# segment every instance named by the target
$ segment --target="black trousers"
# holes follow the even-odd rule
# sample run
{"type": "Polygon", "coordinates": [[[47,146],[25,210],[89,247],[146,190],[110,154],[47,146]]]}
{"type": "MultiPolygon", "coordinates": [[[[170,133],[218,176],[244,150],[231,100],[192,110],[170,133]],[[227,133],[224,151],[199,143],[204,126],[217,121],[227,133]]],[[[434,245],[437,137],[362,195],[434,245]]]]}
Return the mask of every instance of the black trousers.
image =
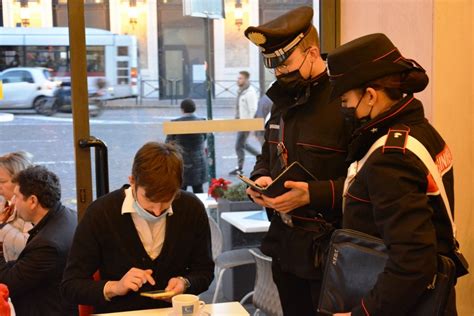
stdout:
{"type": "Polygon", "coordinates": [[[284,315],[287,316],[311,316],[324,315],[317,313],[317,309],[321,288],[321,280],[308,280],[299,278],[292,274],[281,271],[280,266],[276,263],[272,263],[272,272],[274,281],[277,286],[284,315]]]}
{"type": "MultiPolygon", "coordinates": [[[[204,193],[203,184],[197,184],[199,185],[194,185],[192,186],[193,192],[194,193],[204,193]]],[[[183,186],[181,189],[185,191],[187,190],[187,186],[183,186]]]]}

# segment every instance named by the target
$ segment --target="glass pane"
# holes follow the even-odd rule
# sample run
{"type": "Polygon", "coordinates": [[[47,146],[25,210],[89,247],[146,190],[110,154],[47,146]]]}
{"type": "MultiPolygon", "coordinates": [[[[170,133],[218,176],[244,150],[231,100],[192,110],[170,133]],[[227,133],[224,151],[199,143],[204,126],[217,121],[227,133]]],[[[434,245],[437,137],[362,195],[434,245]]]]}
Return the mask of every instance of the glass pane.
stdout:
{"type": "Polygon", "coordinates": [[[129,72],[128,70],[118,70],[117,73],[118,76],[128,76],[129,72]]]}
{"type": "Polygon", "coordinates": [[[0,46],[0,71],[4,71],[3,70],[8,68],[17,67],[23,65],[23,50],[18,46],[0,46]]]}
{"type": "Polygon", "coordinates": [[[128,54],[128,47],[126,46],[119,46],[117,49],[117,55],[120,56],[128,56],[129,52],[128,54]]]}
{"type": "Polygon", "coordinates": [[[23,72],[19,71],[12,71],[2,76],[2,79],[4,83],[18,83],[23,81],[23,72]]]}
{"type": "Polygon", "coordinates": [[[128,68],[128,63],[129,65],[128,61],[120,61],[118,62],[117,63],[117,68],[128,68]]]}
{"type": "Polygon", "coordinates": [[[87,62],[87,70],[89,74],[89,75],[102,76],[104,75],[105,71],[105,56],[104,58],[105,51],[105,47],[101,46],[88,46],[87,49],[87,56],[86,54],[87,62]]]}

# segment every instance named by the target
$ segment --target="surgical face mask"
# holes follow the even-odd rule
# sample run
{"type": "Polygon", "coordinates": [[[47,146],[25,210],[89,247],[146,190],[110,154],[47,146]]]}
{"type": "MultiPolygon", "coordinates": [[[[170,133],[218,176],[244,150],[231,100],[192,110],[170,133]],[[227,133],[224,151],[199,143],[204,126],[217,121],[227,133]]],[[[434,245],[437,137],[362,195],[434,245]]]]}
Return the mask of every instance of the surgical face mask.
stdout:
{"type": "Polygon", "coordinates": [[[341,107],[341,112],[345,120],[349,125],[351,129],[351,131],[354,131],[364,125],[371,120],[371,114],[373,107],[372,107],[370,111],[366,116],[359,118],[357,118],[356,113],[357,108],[359,107],[362,100],[365,94],[365,91],[360,98],[356,106],[354,107],[341,107]]]}
{"type": "Polygon", "coordinates": [[[169,214],[172,213],[171,207],[167,209],[158,216],[156,216],[150,213],[143,208],[134,197],[133,207],[137,214],[141,217],[147,221],[152,223],[157,222],[161,219],[165,217],[169,214]]]}
{"type": "MultiPolygon", "coordinates": [[[[276,78],[278,82],[284,89],[293,94],[297,94],[299,92],[310,83],[311,78],[305,79],[301,76],[300,70],[304,63],[309,53],[306,53],[302,63],[296,70],[277,76],[276,78]]],[[[310,74],[312,70],[312,62],[311,67],[310,74]]]]}

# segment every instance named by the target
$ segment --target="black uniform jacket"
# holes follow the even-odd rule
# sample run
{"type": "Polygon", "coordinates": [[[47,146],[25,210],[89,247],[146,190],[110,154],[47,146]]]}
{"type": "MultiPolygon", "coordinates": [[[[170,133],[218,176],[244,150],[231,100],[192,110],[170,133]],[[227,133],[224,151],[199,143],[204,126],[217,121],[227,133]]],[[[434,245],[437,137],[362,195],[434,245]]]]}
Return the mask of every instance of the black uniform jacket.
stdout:
{"type": "Polygon", "coordinates": [[[20,254],[17,260],[6,263],[0,267],[0,282],[8,286],[13,305],[18,316],[49,315],[54,316],[77,315],[77,306],[65,304],[60,296],[59,287],[77,223],[77,213],[59,204],[50,210],[44,218],[29,231],[30,236],[24,249],[20,254]]]}
{"type": "Polygon", "coordinates": [[[209,222],[203,204],[193,194],[182,191],[172,204],[174,214],[167,217],[165,239],[162,251],[155,261],[151,259],[144,248],[134,224],[130,213],[121,214],[122,205],[125,198],[125,187],[103,196],[90,205],[77,228],[61,287],[61,291],[65,298],[77,304],[94,305],[96,314],[121,311],[170,307],[169,303],[144,297],[133,291],[124,296],[115,297],[109,302],[104,298],[103,289],[107,280],[118,281],[133,267],[141,269],[152,269],[156,285],[145,284],[139,291],[164,290],[172,277],[184,276],[192,283],[186,293],[197,294],[206,291],[213,278],[214,264],[212,260],[209,222]],[[98,269],[101,280],[93,281],[92,276],[98,269]]]}
{"type": "MultiPolygon", "coordinates": [[[[331,86],[329,82],[328,75],[324,72],[316,78],[307,94],[296,100],[288,95],[276,81],[267,93],[274,103],[271,113],[271,119],[266,123],[265,140],[261,155],[257,157],[257,161],[251,176],[253,180],[263,176],[269,176],[274,179],[282,172],[282,166],[278,154],[277,146],[281,136],[288,151],[288,165],[297,160],[318,179],[309,182],[310,204],[291,212],[291,214],[306,217],[314,217],[321,213],[327,221],[339,222],[341,214],[343,181],[347,171],[346,157],[349,134],[340,110],[340,99],[330,100],[331,86]],[[282,127],[280,123],[281,118],[285,121],[282,127]]],[[[262,244],[262,250],[267,254],[278,260],[283,271],[291,272],[303,277],[315,277],[314,272],[308,265],[313,265],[313,257],[304,248],[313,248],[309,241],[312,237],[308,235],[308,241],[303,240],[306,236],[288,236],[293,234],[282,222],[279,216],[273,216],[271,225],[268,233],[262,244]],[[304,259],[307,263],[296,264],[296,258],[304,259]]],[[[267,210],[270,216],[274,210],[267,210]]]]}
{"type": "MultiPolygon", "coordinates": [[[[441,196],[425,165],[411,152],[404,148],[404,142],[399,146],[384,146],[373,153],[356,176],[345,197],[345,209],[343,219],[344,228],[354,229],[383,239],[388,249],[389,258],[384,271],[379,277],[372,291],[364,297],[360,305],[352,311],[352,315],[405,315],[416,303],[422,293],[432,281],[437,268],[437,253],[447,254],[454,248],[453,234],[441,196]]],[[[422,103],[410,95],[403,99],[388,111],[371,121],[355,132],[353,140],[350,145],[349,158],[353,161],[360,160],[377,139],[392,130],[400,131],[399,137],[404,137],[408,134],[420,141],[430,153],[442,175],[451,209],[454,209],[453,175],[452,158],[449,149],[441,137],[425,118],[422,103]]]]}

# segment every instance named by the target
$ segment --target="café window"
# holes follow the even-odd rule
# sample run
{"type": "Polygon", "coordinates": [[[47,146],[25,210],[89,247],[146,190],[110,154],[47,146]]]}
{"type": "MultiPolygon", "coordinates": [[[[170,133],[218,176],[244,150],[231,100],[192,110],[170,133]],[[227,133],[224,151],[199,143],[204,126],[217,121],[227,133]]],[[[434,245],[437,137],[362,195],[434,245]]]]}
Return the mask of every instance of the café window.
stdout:
{"type": "MultiPolygon", "coordinates": [[[[108,0],[84,0],[84,4],[85,24],[86,27],[110,30],[109,13],[109,4],[108,0]]],[[[68,25],[67,0],[53,0],[53,25],[61,27],[67,27],[68,25]]]]}

